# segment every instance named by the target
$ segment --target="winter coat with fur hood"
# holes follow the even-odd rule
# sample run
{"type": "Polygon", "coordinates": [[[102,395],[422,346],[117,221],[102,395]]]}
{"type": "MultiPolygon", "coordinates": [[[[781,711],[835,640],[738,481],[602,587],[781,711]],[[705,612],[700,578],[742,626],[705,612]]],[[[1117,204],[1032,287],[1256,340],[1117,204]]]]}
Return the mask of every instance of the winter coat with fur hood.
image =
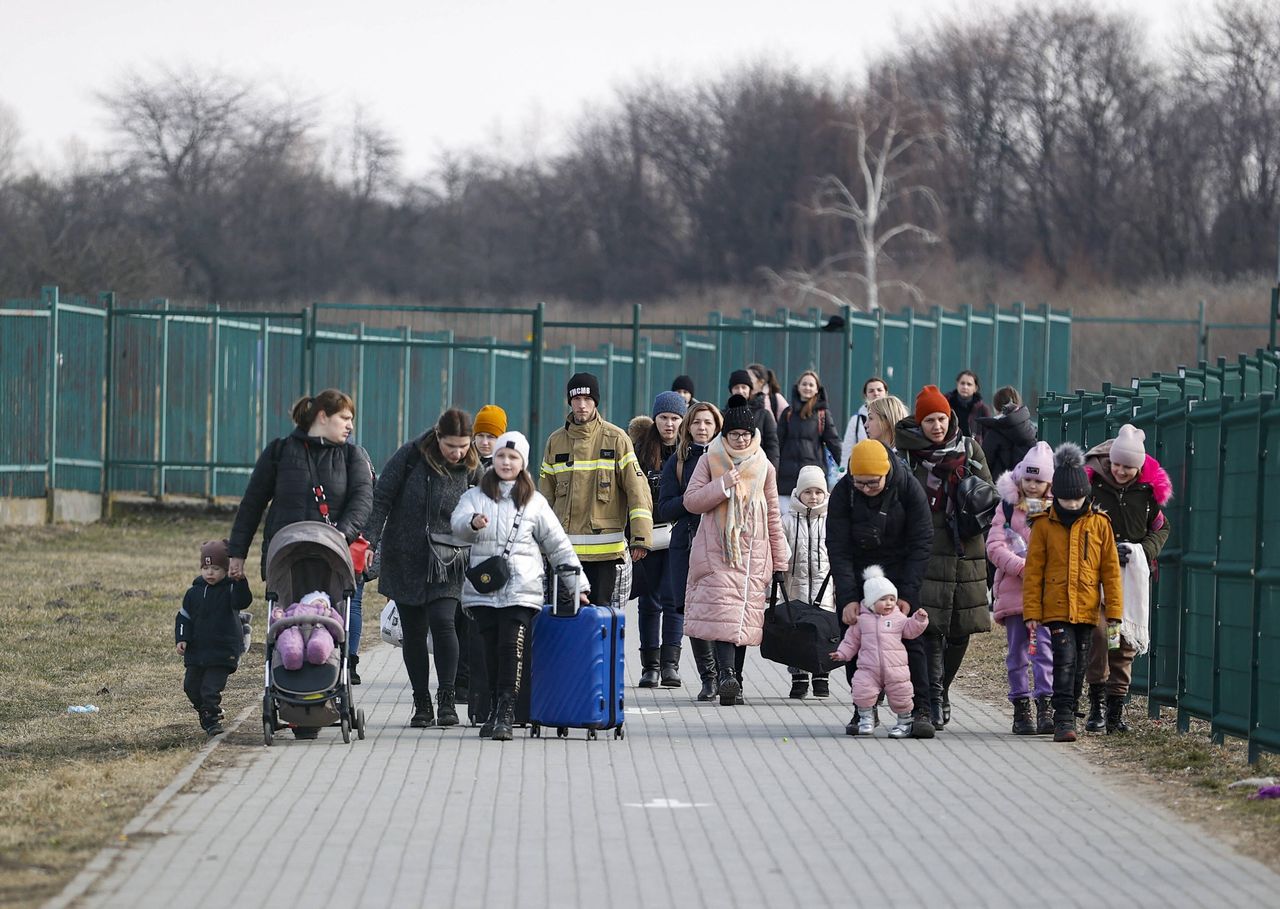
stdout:
{"type": "MultiPolygon", "coordinates": [[[[581,563],[553,510],[543,495],[535,491],[527,503],[508,558],[510,578],[506,585],[491,593],[480,593],[464,577],[461,599],[463,608],[482,607],[503,608],[517,606],[540,609],[544,602],[544,553],[552,568],[568,565],[581,569],[581,563]]],[[[507,545],[518,510],[511,497],[514,480],[499,483],[501,498],[496,502],[476,487],[467,490],[458,502],[450,521],[452,534],[471,545],[469,564],[474,566],[493,556],[500,556],[507,545]],[[472,529],[471,522],[476,513],[488,518],[488,524],[479,531],[472,529]]],[[[580,575],[583,590],[587,589],[584,575],[580,575]]]]}
{"type": "MultiPolygon", "coordinates": [[[[791,551],[791,562],[787,572],[786,591],[788,599],[811,603],[818,602],[818,595],[830,570],[830,562],[826,545],[828,498],[816,507],[805,506],[794,493],[789,498],[790,507],[782,519],[784,532],[791,551]]],[[[834,588],[828,582],[819,604],[828,609],[834,609],[834,588]]]]}
{"type": "Polygon", "coordinates": [[[1110,518],[1117,542],[1141,544],[1149,564],[1153,567],[1170,534],[1170,525],[1162,509],[1172,499],[1172,483],[1167,473],[1155,458],[1148,454],[1136,478],[1124,487],[1114,481],[1108,456],[1112,440],[1108,440],[1087,451],[1085,465],[1090,478],[1094,502],[1110,518]]]}
{"type": "MultiPolygon", "coordinates": [[[[1011,518],[1006,522],[1006,507],[997,508],[988,532],[986,547],[987,557],[996,567],[993,585],[995,622],[1003,625],[1006,618],[1013,617],[1020,622],[1023,610],[1023,579],[1026,555],[1031,533],[1031,526],[1026,504],[1011,471],[1002,473],[995,484],[1003,502],[1012,506],[1011,518]]],[[[1052,500],[1045,498],[1046,504],[1052,500]]]]}
{"type": "Polygon", "coordinates": [[[983,449],[991,475],[997,477],[1014,468],[1036,442],[1036,426],[1026,405],[1010,405],[998,416],[977,417],[976,422],[983,449]]]}
{"type": "Polygon", "coordinates": [[[710,458],[704,455],[698,462],[683,499],[684,506],[690,513],[702,515],[691,551],[686,594],[685,633],[691,637],[757,647],[761,642],[764,611],[773,572],[788,567],[789,554],[779,512],[775,470],[769,462],[764,483],[764,505],[754,508],[744,532],[743,551],[736,566],[730,565],[724,550],[724,530],[717,507],[727,499],[723,478],[711,479],[710,458]]]}

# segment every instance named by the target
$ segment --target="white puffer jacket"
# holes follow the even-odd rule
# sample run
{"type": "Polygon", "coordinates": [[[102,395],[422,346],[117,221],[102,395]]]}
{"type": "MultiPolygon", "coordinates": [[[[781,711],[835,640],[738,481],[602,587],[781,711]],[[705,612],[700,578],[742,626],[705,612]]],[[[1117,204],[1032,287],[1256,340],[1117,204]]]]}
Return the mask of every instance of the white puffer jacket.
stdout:
{"type": "MultiPolygon", "coordinates": [[[[581,564],[552,508],[543,495],[535,491],[526,507],[509,557],[510,581],[494,593],[484,594],[477,592],[469,581],[464,580],[461,601],[464,608],[476,606],[500,607],[519,606],[539,608],[544,604],[544,553],[551,566],[573,565],[581,569],[581,564]]],[[[470,565],[474,566],[493,556],[500,556],[506,546],[518,510],[510,497],[513,481],[500,483],[502,498],[496,503],[475,486],[461,497],[452,515],[451,526],[453,534],[471,544],[470,565]],[[471,528],[471,520],[476,513],[487,517],[488,523],[480,532],[471,528]]],[[[588,589],[584,575],[580,575],[582,592],[588,589]]]]}
{"type": "MultiPolygon", "coordinates": [[[[787,572],[787,595],[789,599],[810,603],[814,603],[830,568],[826,544],[826,522],[828,498],[818,506],[811,508],[803,504],[796,496],[792,495],[789,511],[782,516],[783,528],[792,553],[792,560],[787,572]]],[[[834,583],[828,583],[820,604],[823,608],[834,611],[834,583]]]]}

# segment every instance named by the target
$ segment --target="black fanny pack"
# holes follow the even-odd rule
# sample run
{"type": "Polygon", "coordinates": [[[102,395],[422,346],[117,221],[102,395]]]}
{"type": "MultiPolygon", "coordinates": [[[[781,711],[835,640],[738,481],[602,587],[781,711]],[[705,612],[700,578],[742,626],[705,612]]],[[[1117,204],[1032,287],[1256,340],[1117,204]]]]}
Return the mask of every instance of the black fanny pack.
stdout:
{"type": "Polygon", "coordinates": [[[489,557],[467,569],[465,576],[477,593],[490,594],[504,587],[511,580],[509,558],[523,514],[524,509],[520,507],[515,517],[512,529],[503,552],[499,555],[489,557]]]}

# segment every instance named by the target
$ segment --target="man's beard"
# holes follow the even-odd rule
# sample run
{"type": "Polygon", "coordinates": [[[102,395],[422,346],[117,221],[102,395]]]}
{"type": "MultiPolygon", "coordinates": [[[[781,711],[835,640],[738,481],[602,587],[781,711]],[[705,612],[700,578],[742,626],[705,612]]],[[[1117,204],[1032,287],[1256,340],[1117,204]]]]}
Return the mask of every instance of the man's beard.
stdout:
{"type": "Polygon", "coordinates": [[[572,419],[574,423],[580,425],[590,421],[594,414],[581,415],[576,412],[572,412],[572,419]]]}

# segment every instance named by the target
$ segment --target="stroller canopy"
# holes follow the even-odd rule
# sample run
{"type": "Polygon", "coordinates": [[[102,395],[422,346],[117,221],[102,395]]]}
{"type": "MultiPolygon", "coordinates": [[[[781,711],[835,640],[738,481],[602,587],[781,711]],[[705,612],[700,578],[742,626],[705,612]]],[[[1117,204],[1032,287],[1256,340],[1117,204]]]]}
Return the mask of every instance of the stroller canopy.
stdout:
{"type": "Polygon", "coordinates": [[[309,592],[319,590],[326,592],[335,608],[348,591],[355,591],[355,577],[348,546],[343,534],[334,527],[317,521],[302,521],[286,525],[273,536],[267,552],[267,598],[276,597],[282,603],[293,603],[309,592]]]}

